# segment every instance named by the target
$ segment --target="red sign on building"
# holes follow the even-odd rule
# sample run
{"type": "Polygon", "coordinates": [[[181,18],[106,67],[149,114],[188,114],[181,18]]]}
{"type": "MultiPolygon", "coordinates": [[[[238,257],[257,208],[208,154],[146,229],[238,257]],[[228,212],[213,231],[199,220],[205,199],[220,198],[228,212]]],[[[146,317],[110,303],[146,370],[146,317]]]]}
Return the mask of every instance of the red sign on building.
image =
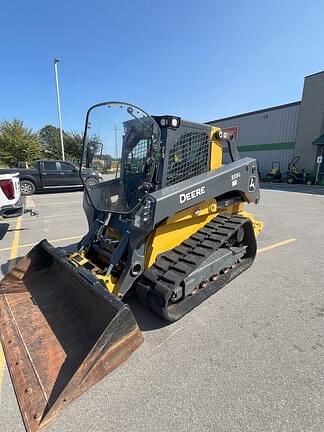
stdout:
{"type": "Polygon", "coordinates": [[[224,132],[227,132],[233,134],[233,135],[236,141],[238,139],[239,129],[239,127],[238,126],[234,126],[232,127],[222,128],[223,133],[224,132]]]}

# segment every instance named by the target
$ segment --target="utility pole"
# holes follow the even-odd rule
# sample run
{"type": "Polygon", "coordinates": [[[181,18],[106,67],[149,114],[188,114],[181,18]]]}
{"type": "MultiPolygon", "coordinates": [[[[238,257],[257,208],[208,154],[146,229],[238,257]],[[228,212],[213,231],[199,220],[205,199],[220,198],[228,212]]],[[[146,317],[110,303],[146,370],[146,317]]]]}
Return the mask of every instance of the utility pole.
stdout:
{"type": "Polygon", "coordinates": [[[54,65],[55,77],[56,85],[57,103],[58,115],[59,119],[60,137],[61,145],[62,159],[64,162],[65,158],[64,147],[63,137],[62,120],[61,116],[60,97],[59,89],[58,74],[58,68],[57,66],[60,60],[61,59],[55,58],[54,59],[54,65]]]}

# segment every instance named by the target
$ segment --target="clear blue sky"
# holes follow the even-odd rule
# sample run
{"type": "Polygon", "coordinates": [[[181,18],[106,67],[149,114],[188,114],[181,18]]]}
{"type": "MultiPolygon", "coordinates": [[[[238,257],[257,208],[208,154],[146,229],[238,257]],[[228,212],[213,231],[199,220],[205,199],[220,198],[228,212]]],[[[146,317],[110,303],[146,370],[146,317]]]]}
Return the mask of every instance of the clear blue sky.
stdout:
{"type": "Polygon", "coordinates": [[[16,117],[23,120],[26,126],[37,129],[47,124],[57,124],[53,61],[54,56],[61,58],[59,66],[63,123],[65,129],[82,129],[86,109],[94,103],[106,100],[124,100],[138,105],[153,114],[175,114],[191,120],[204,121],[301,99],[304,76],[324,69],[324,2],[320,0],[305,1],[295,0],[242,1],[192,0],[64,0],[9,0],[1,3],[0,120],[16,117]]]}

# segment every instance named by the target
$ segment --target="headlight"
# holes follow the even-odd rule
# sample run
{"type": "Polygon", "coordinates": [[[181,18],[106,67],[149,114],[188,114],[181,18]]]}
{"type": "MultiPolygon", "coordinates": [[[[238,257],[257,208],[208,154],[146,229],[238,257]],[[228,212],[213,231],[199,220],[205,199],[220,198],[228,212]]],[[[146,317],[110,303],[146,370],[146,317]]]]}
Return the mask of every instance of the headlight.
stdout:
{"type": "Polygon", "coordinates": [[[174,128],[177,128],[179,124],[179,122],[178,118],[172,118],[171,122],[171,126],[174,128]]]}
{"type": "Polygon", "coordinates": [[[163,117],[159,119],[159,123],[161,127],[169,127],[175,129],[179,127],[180,125],[180,117],[167,116],[163,116],[163,117]]]}

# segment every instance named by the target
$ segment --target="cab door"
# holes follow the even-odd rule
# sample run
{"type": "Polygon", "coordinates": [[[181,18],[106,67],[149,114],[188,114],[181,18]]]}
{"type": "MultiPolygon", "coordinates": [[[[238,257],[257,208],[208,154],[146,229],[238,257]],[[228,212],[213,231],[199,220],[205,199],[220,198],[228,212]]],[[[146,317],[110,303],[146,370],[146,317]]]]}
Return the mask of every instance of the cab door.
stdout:
{"type": "Polygon", "coordinates": [[[44,162],[40,162],[40,173],[43,187],[57,187],[61,185],[62,183],[62,177],[59,172],[59,169],[58,162],[54,161],[42,161],[44,162]]]}
{"type": "Polygon", "coordinates": [[[59,171],[61,176],[64,181],[64,185],[67,186],[78,186],[82,185],[82,182],[79,174],[79,170],[71,163],[69,162],[65,162],[61,161],[60,163],[59,161],[59,171]]]}

